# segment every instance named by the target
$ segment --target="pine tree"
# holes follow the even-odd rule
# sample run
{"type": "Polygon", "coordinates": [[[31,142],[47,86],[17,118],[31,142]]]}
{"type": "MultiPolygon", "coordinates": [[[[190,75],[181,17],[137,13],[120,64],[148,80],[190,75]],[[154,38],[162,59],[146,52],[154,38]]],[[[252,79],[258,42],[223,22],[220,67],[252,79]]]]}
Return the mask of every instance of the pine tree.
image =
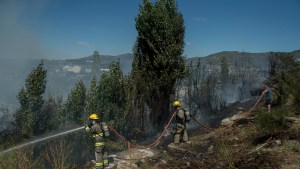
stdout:
{"type": "Polygon", "coordinates": [[[80,125],[83,125],[87,118],[85,115],[86,115],[85,111],[86,101],[86,89],[84,84],[82,80],[78,80],[80,81],[76,83],[63,106],[62,110],[63,111],[59,112],[58,118],[60,125],[61,128],[68,128],[80,125]]]}
{"type": "Polygon", "coordinates": [[[134,49],[134,57],[132,73],[133,80],[135,84],[138,100],[136,103],[137,110],[143,109],[146,103],[150,111],[150,118],[155,126],[160,126],[170,116],[169,111],[170,99],[174,89],[174,85],[177,79],[183,77],[185,72],[185,64],[184,57],[182,56],[184,44],[184,35],[185,31],[184,22],[182,14],[178,12],[177,5],[173,0],[159,0],[154,4],[146,0],[143,3],[140,7],[140,11],[136,19],[136,28],[138,32],[138,35],[134,49]]]}
{"type": "Polygon", "coordinates": [[[99,51],[95,50],[97,51],[94,51],[93,56],[93,65],[92,70],[94,75],[99,73],[100,67],[99,63],[100,65],[100,56],[99,51]]]}
{"type": "Polygon", "coordinates": [[[299,63],[291,53],[274,52],[270,52],[268,56],[268,74],[269,76],[266,83],[270,83],[271,84],[274,91],[273,92],[274,97],[271,99],[273,99],[272,104],[277,105],[281,105],[285,103],[287,101],[289,93],[289,85],[292,85],[299,86],[296,82],[299,78],[298,76],[300,68],[299,63]]]}
{"type": "Polygon", "coordinates": [[[89,115],[93,113],[99,113],[98,101],[97,100],[98,95],[97,90],[97,81],[95,76],[94,75],[92,81],[91,79],[90,87],[87,94],[87,104],[86,111],[87,115],[89,115]]]}
{"type": "Polygon", "coordinates": [[[102,74],[101,78],[97,87],[98,89],[98,102],[100,114],[100,118],[104,121],[108,122],[112,125],[117,129],[122,130],[124,131],[124,127],[126,122],[125,116],[126,117],[125,109],[126,105],[126,97],[125,92],[123,72],[122,72],[119,61],[115,61],[110,65],[109,72],[102,74]]]}
{"type": "MultiPolygon", "coordinates": [[[[41,61],[39,65],[34,69],[30,72],[26,79],[25,84],[25,89],[23,86],[18,95],[18,99],[21,106],[14,115],[17,127],[20,131],[21,135],[26,138],[35,135],[40,134],[41,130],[38,128],[46,124],[45,120],[49,120],[43,118],[42,109],[44,101],[43,96],[45,90],[46,84],[46,75],[47,71],[45,70],[43,61],[41,61]]],[[[48,127],[43,127],[46,128],[48,127]]]]}
{"type": "Polygon", "coordinates": [[[62,96],[59,96],[55,97],[49,93],[48,96],[47,100],[45,100],[43,107],[43,111],[42,111],[44,115],[43,118],[44,119],[46,120],[47,118],[47,121],[45,121],[47,128],[45,128],[41,126],[40,130],[45,131],[49,131],[57,129],[59,125],[57,118],[57,116],[62,107],[62,96]]]}
{"type": "Polygon", "coordinates": [[[224,86],[229,79],[229,68],[227,60],[225,56],[222,56],[221,61],[221,81],[224,86]]]}

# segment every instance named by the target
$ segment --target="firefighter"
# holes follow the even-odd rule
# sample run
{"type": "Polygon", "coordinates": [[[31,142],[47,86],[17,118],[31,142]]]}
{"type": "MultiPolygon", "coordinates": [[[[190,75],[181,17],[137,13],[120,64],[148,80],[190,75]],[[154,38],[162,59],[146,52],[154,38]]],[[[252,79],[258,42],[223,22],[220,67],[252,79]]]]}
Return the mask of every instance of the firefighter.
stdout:
{"type": "Polygon", "coordinates": [[[176,145],[179,145],[181,143],[191,144],[191,142],[189,140],[186,128],[186,121],[188,117],[186,116],[184,108],[181,107],[181,103],[178,101],[174,101],[173,104],[174,109],[175,107],[176,117],[176,123],[175,127],[173,131],[174,139],[173,143],[176,145]]]}
{"type": "Polygon", "coordinates": [[[269,87],[266,83],[265,85],[265,87],[264,92],[266,93],[265,106],[267,107],[269,114],[271,110],[272,98],[272,87],[270,84],[269,87]]]}
{"type": "Polygon", "coordinates": [[[108,130],[106,125],[103,121],[101,124],[99,118],[97,114],[92,114],[89,116],[90,124],[85,128],[95,139],[95,151],[96,165],[96,169],[101,169],[109,166],[108,161],[107,151],[104,139],[104,136],[108,136],[108,130]]]}

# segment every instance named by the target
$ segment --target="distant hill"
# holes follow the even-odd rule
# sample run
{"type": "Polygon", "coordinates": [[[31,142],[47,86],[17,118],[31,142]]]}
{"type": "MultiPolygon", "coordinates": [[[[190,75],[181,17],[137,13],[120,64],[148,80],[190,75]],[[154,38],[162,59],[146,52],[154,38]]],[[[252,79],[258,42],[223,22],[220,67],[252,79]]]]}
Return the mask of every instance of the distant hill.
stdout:
{"type": "MultiPolygon", "coordinates": [[[[198,57],[191,58],[187,58],[186,60],[188,64],[192,62],[195,67],[200,58],[201,63],[203,64],[216,65],[220,64],[221,57],[225,57],[228,63],[233,66],[236,65],[243,65],[248,66],[249,64],[256,67],[262,68],[266,68],[267,64],[267,59],[269,52],[259,53],[240,52],[234,51],[225,51],[213,54],[212,54],[202,58],[198,57]]],[[[295,56],[299,61],[300,57],[300,50],[297,50],[290,53],[295,56]]]]}
{"type": "MultiPolygon", "coordinates": [[[[95,73],[92,72],[93,66],[93,57],[91,56],[78,59],[56,60],[44,60],[44,65],[47,71],[47,78],[46,95],[50,93],[55,96],[62,95],[65,100],[67,97],[67,95],[77,82],[81,79],[84,81],[85,85],[89,86],[90,81],[95,73]]],[[[10,110],[15,110],[16,107],[18,107],[17,95],[20,90],[25,84],[25,80],[28,74],[39,64],[40,60],[27,60],[21,59],[17,60],[9,59],[0,59],[0,94],[0,106],[3,105],[9,107],[10,110]]],[[[108,69],[110,64],[114,61],[119,60],[121,68],[126,75],[130,72],[133,57],[132,54],[123,54],[115,56],[103,55],[100,56],[98,68],[99,68],[96,78],[100,78],[101,74],[108,69]]]]}
{"type": "MultiPolygon", "coordinates": [[[[62,95],[65,100],[67,95],[78,80],[82,79],[88,88],[89,84],[94,74],[92,71],[93,69],[93,56],[90,56],[79,59],[57,60],[44,60],[45,67],[47,70],[47,81],[46,94],[50,93],[53,95],[62,95]]],[[[40,60],[0,60],[0,87],[1,91],[0,100],[0,105],[9,105],[9,107],[18,107],[17,95],[22,86],[24,86],[26,77],[31,70],[37,66],[40,60]]],[[[240,65],[241,66],[245,65],[262,69],[266,68],[268,53],[253,53],[230,51],[216,53],[205,57],[185,58],[188,65],[192,63],[192,66],[196,66],[200,58],[201,64],[212,65],[218,65],[221,57],[225,56],[230,66],[240,65]]],[[[115,56],[103,55],[100,56],[98,68],[100,69],[99,74],[95,76],[99,79],[102,72],[107,71],[112,61],[119,60],[121,68],[124,74],[128,74],[131,70],[133,58],[133,54],[129,53],[115,56]]],[[[291,52],[300,60],[300,50],[291,52]]]]}

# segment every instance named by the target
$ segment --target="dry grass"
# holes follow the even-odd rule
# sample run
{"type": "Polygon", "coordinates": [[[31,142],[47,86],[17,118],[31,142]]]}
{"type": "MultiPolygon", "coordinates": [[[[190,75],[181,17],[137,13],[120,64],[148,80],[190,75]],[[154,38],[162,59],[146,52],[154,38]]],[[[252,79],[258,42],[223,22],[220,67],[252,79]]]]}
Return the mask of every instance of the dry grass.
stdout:
{"type": "Polygon", "coordinates": [[[0,157],[0,168],[7,169],[13,169],[17,168],[24,169],[39,168],[43,168],[42,162],[40,158],[34,158],[33,155],[33,146],[26,146],[28,147],[21,148],[15,151],[9,152],[1,156],[0,157]]]}
{"type": "Polygon", "coordinates": [[[71,167],[67,163],[68,158],[71,156],[72,151],[71,147],[67,145],[65,140],[63,139],[58,140],[60,141],[56,141],[50,144],[47,145],[49,145],[48,147],[43,154],[47,162],[48,162],[52,169],[66,169],[71,167]]]}

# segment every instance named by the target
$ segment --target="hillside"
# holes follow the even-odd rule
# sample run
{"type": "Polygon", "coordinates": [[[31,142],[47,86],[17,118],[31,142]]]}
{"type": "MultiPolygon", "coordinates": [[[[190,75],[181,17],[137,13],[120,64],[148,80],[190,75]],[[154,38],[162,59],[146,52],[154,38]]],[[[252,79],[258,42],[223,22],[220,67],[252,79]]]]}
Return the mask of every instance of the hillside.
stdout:
{"type": "MultiPolygon", "coordinates": [[[[188,64],[192,62],[195,67],[200,59],[203,64],[216,65],[220,64],[221,57],[225,57],[230,66],[237,66],[235,65],[243,66],[249,66],[266,69],[267,65],[267,59],[269,52],[261,53],[238,52],[236,52],[238,51],[225,51],[213,54],[212,54],[202,58],[199,57],[189,58],[186,59],[187,63],[188,64]]],[[[300,50],[297,50],[290,53],[298,59],[300,59],[300,50]]]]}
{"type": "MultiPolygon", "coordinates": [[[[113,162],[113,168],[118,169],[132,168],[137,169],[159,169],[163,168],[178,169],[217,169],[221,168],[258,169],[276,168],[281,169],[298,169],[300,165],[300,112],[288,104],[282,107],[277,107],[272,111],[274,118],[279,110],[284,110],[289,112],[289,117],[284,118],[285,124],[281,126],[277,126],[275,130],[267,127],[262,127],[260,121],[260,115],[266,112],[261,101],[251,112],[249,111],[252,107],[257,98],[254,98],[250,103],[238,103],[228,107],[226,111],[231,111],[229,118],[233,120],[225,126],[224,121],[217,121],[218,125],[212,127],[212,123],[201,121],[204,119],[196,119],[192,121],[190,125],[197,126],[188,130],[192,143],[191,145],[183,144],[174,147],[169,144],[172,141],[170,136],[162,138],[165,139],[154,148],[140,149],[133,148],[110,156],[113,162]]],[[[88,163],[80,168],[90,169],[94,163],[88,163]]]]}
{"type": "MultiPolygon", "coordinates": [[[[87,87],[94,74],[92,71],[94,65],[92,56],[88,56],[80,59],[64,60],[44,60],[44,64],[47,71],[47,83],[45,95],[50,94],[56,96],[63,96],[63,100],[66,100],[68,94],[78,80],[82,80],[87,87]]],[[[0,59],[0,73],[1,77],[0,84],[1,93],[0,98],[0,104],[5,107],[6,107],[12,112],[18,107],[17,94],[24,85],[26,77],[31,70],[36,67],[40,60],[18,60],[0,59]]],[[[206,66],[208,71],[220,71],[220,67],[219,65],[221,57],[225,56],[230,68],[239,66],[240,67],[245,67],[252,69],[261,70],[261,77],[266,70],[267,60],[267,53],[253,53],[230,51],[216,53],[205,57],[186,58],[186,62],[188,66],[197,66],[200,60],[201,64],[206,66]]],[[[132,54],[128,53],[128,54],[119,55],[117,56],[101,55],[97,67],[100,69],[95,77],[100,78],[102,72],[106,71],[113,60],[119,60],[121,68],[124,74],[128,74],[131,70],[131,66],[133,58],[132,54]]],[[[293,55],[300,60],[300,50],[291,52],[293,55]]],[[[0,119],[2,114],[0,113],[0,119]]]]}
{"type": "MultiPolygon", "coordinates": [[[[111,163],[116,168],[291,168],[299,166],[299,156],[296,154],[300,151],[299,144],[300,131],[299,133],[300,114],[298,110],[299,103],[299,89],[296,83],[294,87],[292,83],[289,89],[296,91],[286,96],[287,104],[272,108],[271,113],[267,113],[264,107],[264,101],[257,102],[258,96],[248,96],[244,99],[238,99],[240,101],[230,102],[216,112],[211,112],[204,116],[189,107],[195,115],[194,120],[188,126],[189,133],[192,144],[190,145],[182,144],[178,146],[169,145],[172,141],[171,135],[172,127],[165,133],[156,133],[150,134],[141,130],[134,132],[134,127],[130,130],[126,131],[128,142],[121,136],[116,133],[120,139],[114,138],[108,141],[111,163]],[[138,145],[148,145],[152,142],[151,146],[141,147],[138,145]],[[154,142],[155,137],[159,139],[158,142],[154,142]]],[[[45,65],[51,76],[51,82],[59,86],[67,87],[67,84],[59,84],[61,79],[68,81],[76,81],[76,78],[83,79],[88,84],[88,77],[92,78],[94,66],[91,56],[80,60],[52,61],[45,61],[45,65]]],[[[59,145],[65,148],[63,153],[73,150],[79,153],[71,153],[72,163],[72,168],[83,164],[82,168],[92,168],[94,164],[92,160],[93,151],[89,151],[87,142],[76,138],[76,142],[71,136],[71,141],[67,144],[74,143],[73,148],[63,145],[59,145]]],[[[198,59],[208,71],[216,72],[221,70],[218,61],[228,52],[222,52],[220,55],[198,59]]],[[[232,54],[232,57],[227,56],[231,68],[232,62],[236,62],[240,67],[243,63],[243,59],[237,55],[232,54]],[[235,59],[240,59],[239,63],[235,59]]],[[[37,150],[41,150],[44,143],[39,143],[35,147],[28,151],[19,150],[18,152],[31,153],[37,150]]],[[[101,67],[99,67],[100,73],[107,71],[107,66],[109,62],[104,62],[102,57],[101,67]]],[[[2,108],[0,120],[7,121],[3,117],[8,110],[2,108]]],[[[253,62],[243,69],[243,71],[250,71],[254,66],[253,62]]],[[[281,90],[274,90],[274,101],[279,97],[281,93],[275,93],[281,90]]],[[[85,127],[83,126],[62,133],[66,134],[72,131],[76,131],[85,127]]],[[[294,65],[283,71],[295,70],[298,65],[294,65]]],[[[293,72],[286,78],[295,76],[298,71],[289,72],[293,72]]],[[[256,84],[258,76],[249,83],[256,84]]],[[[248,63],[251,58],[249,55],[244,63],[248,63]]],[[[203,95],[203,93],[196,93],[196,90],[192,90],[192,93],[203,95]]],[[[5,153],[15,149],[9,147],[8,151],[2,151],[5,153]]],[[[14,161],[8,161],[7,164],[14,164],[14,161]]],[[[18,164],[20,158],[14,158],[18,164]]],[[[4,156],[2,164],[6,165],[4,156]]],[[[48,159],[49,165],[52,165],[52,161],[48,159]]],[[[290,82],[298,82],[296,78],[290,82]]],[[[234,86],[237,81],[229,85],[234,86]]],[[[35,140],[28,143],[37,143],[35,140]]],[[[160,124],[166,128],[166,124],[160,124]]],[[[252,59],[257,59],[258,55],[252,59]]],[[[274,89],[279,89],[274,85],[274,89]]],[[[8,133],[3,132],[3,136],[8,133]]],[[[44,153],[49,155],[49,151],[44,153]]],[[[112,56],[108,59],[114,59],[112,56]]],[[[258,69],[263,72],[262,68],[258,69]]],[[[198,109],[203,108],[199,106],[198,109]]]]}

